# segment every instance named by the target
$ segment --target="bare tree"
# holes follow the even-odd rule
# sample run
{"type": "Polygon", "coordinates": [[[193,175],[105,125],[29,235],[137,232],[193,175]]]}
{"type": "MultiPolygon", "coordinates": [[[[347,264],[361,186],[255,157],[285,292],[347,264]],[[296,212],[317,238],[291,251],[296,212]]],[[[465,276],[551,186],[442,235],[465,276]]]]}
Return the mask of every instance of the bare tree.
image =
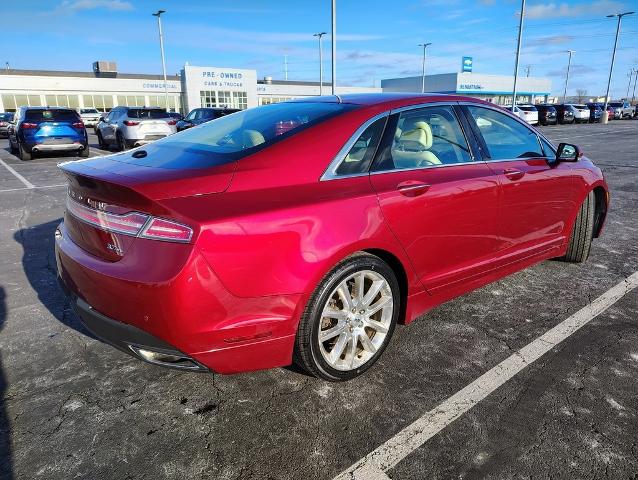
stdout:
{"type": "Polygon", "coordinates": [[[579,105],[581,102],[582,104],[583,98],[587,96],[587,90],[585,89],[577,89],[576,91],[579,105]]]}

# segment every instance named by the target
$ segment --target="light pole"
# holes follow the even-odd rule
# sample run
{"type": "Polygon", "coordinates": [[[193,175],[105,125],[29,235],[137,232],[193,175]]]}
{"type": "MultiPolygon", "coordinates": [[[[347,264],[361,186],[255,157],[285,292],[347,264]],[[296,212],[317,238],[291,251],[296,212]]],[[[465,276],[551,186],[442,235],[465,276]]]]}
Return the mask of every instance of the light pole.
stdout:
{"type": "Polygon", "coordinates": [[[521,4],[521,8],[519,26],[516,56],[514,74],[514,79],[512,101],[512,111],[515,111],[516,104],[517,82],[519,63],[521,44],[522,39],[523,23],[525,12],[525,0],[522,0],[521,4]]]}
{"type": "Polygon", "coordinates": [[[603,110],[602,123],[608,123],[608,115],[607,111],[609,96],[610,87],[612,76],[615,59],[615,57],[618,41],[619,36],[622,17],[628,15],[636,13],[632,11],[631,12],[617,13],[618,14],[607,15],[607,18],[611,18],[618,17],[617,27],[614,45],[611,62],[607,88],[606,93],[604,106],[603,110]]]}
{"type": "Polygon", "coordinates": [[[161,22],[161,15],[167,11],[159,9],[157,12],[152,14],[152,15],[157,17],[158,25],[159,37],[161,54],[163,73],[164,82],[165,98],[165,107],[167,111],[169,111],[168,94],[167,80],[164,50],[163,41],[162,27],[161,22]]]}
{"type": "Polygon", "coordinates": [[[629,91],[631,86],[632,76],[633,78],[634,68],[630,69],[627,75],[628,77],[629,78],[627,91],[625,99],[628,101],[629,101],[629,91]]]}
{"type": "Polygon", "coordinates": [[[425,93],[425,70],[426,54],[426,50],[427,46],[431,45],[433,43],[422,43],[424,44],[420,44],[417,46],[423,47],[422,68],[422,84],[421,93],[425,93]]]}
{"type": "Polygon", "coordinates": [[[634,71],[635,75],[634,80],[634,84],[632,96],[632,102],[634,102],[635,98],[636,88],[636,84],[638,81],[638,69],[635,69],[634,71]]]}
{"type": "Polygon", "coordinates": [[[322,37],[327,33],[325,32],[321,32],[319,33],[313,34],[314,37],[318,37],[319,41],[319,88],[319,95],[321,96],[322,95],[323,83],[323,65],[322,42],[322,37]]]}
{"type": "Polygon", "coordinates": [[[569,56],[566,74],[565,84],[564,88],[563,103],[567,102],[566,101],[566,97],[568,85],[569,77],[571,62],[572,54],[576,51],[572,50],[568,50],[566,51],[569,55],[569,56]]]}
{"type": "Polygon", "coordinates": [[[332,95],[336,95],[336,0],[332,0],[331,5],[331,30],[331,47],[332,69],[332,80],[331,91],[332,95]]]}

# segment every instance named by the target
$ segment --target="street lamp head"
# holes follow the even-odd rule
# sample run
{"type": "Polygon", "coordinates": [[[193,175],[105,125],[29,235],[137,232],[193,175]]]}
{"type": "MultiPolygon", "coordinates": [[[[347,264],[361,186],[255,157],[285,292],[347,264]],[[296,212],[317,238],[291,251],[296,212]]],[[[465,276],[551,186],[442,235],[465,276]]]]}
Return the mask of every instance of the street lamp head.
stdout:
{"type": "Polygon", "coordinates": [[[622,17],[628,15],[634,14],[635,12],[633,11],[629,11],[631,12],[618,13],[605,16],[608,18],[618,17],[622,17]]]}
{"type": "Polygon", "coordinates": [[[159,9],[161,10],[159,10],[155,13],[152,14],[153,16],[160,17],[161,14],[166,13],[166,12],[167,11],[159,9]]]}
{"type": "Polygon", "coordinates": [[[319,32],[321,33],[317,33],[313,34],[313,36],[321,38],[322,36],[327,34],[327,32],[319,32]]]}

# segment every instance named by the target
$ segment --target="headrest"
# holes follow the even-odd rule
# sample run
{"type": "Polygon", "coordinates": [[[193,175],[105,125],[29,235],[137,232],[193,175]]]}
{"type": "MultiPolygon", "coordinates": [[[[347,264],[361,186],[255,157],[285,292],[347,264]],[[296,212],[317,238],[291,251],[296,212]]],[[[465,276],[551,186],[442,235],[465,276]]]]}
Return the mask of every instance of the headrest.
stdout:
{"type": "Polygon", "coordinates": [[[242,139],[243,147],[246,148],[252,147],[261,144],[265,142],[265,140],[262,134],[256,130],[245,130],[242,135],[242,139]]]}
{"type": "Polygon", "coordinates": [[[432,147],[433,139],[431,127],[425,121],[420,121],[415,123],[413,130],[402,132],[398,140],[400,146],[408,150],[417,151],[422,150],[426,150],[432,147]]]}

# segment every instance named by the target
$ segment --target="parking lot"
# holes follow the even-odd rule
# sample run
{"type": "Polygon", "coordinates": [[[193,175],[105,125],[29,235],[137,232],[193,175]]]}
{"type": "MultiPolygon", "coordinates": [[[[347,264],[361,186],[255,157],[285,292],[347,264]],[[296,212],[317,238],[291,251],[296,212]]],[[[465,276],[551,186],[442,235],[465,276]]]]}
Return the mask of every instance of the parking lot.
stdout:
{"type": "MultiPolygon", "coordinates": [[[[40,157],[24,163],[10,153],[7,139],[0,139],[0,478],[6,479],[178,479],[187,478],[332,479],[392,439],[401,439],[405,428],[416,421],[426,426],[429,412],[440,411],[455,394],[582,309],[586,315],[595,299],[638,272],[638,119],[610,123],[540,127],[553,142],[574,142],[603,169],[611,190],[612,202],[603,237],[594,242],[589,260],[583,266],[554,261],[545,262],[438,307],[411,325],[398,328],[385,354],[368,373],[347,383],[331,384],[303,374],[294,367],[232,376],[178,372],[145,364],[98,341],[79,324],[56,283],[52,235],[62,216],[66,192],[64,179],[56,165],[62,158],[40,157]]],[[[375,468],[357,477],[374,479],[507,478],[527,479],[576,478],[638,478],[638,289],[617,295],[616,302],[510,378],[503,378],[485,398],[462,409],[459,417],[442,423],[423,441],[405,443],[383,474],[375,468]]],[[[98,150],[96,136],[90,135],[91,157],[109,153],[98,150]]]]}

